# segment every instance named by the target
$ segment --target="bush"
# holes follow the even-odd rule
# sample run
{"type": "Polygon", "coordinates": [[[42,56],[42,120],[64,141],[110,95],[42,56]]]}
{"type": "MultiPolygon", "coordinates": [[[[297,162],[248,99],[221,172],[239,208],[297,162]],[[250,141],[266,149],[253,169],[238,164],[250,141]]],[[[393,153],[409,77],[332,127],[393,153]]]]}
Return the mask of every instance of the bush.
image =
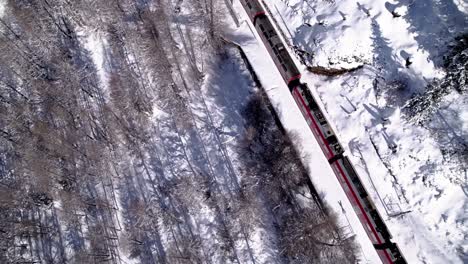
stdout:
{"type": "Polygon", "coordinates": [[[462,35],[455,38],[455,40],[451,46],[451,50],[448,56],[444,60],[444,66],[447,72],[447,74],[442,81],[441,86],[448,88],[452,88],[461,93],[465,93],[468,89],[468,83],[467,79],[468,71],[468,33],[462,35]]]}
{"type": "Polygon", "coordinates": [[[413,121],[420,124],[424,123],[433,112],[438,109],[440,103],[445,96],[454,90],[461,94],[465,93],[468,89],[467,75],[468,67],[468,33],[455,38],[449,53],[444,59],[444,67],[446,71],[446,76],[441,79],[435,79],[428,84],[424,93],[413,96],[404,107],[404,109],[408,117],[413,121]]]}

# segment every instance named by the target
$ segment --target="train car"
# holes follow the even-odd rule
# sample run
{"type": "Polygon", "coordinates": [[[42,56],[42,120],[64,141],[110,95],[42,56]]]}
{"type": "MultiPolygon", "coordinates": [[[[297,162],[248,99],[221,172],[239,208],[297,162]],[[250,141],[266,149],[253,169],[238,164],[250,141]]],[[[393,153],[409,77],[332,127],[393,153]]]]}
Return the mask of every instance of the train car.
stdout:
{"type": "Polygon", "coordinates": [[[315,137],[319,139],[319,143],[326,157],[329,161],[331,163],[340,158],[344,152],[343,149],[325,117],[321,111],[317,103],[311,94],[306,84],[302,83],[292,89],[292,95],[304,116],[315,137]]]}
{"type": "Polygon", "coordinates": [[[342,185],[348,186],[349,190],[346,190],[351,201],[354,200],[358,201],[353,206],[363,207],[361,208],[356,208],[355,211],[362,212],[357,216],[362,219],[362,222],[366,223],[365,228],[367,233],[373,234],[369,236],[376,250],[380,257],[386,259],[390,263],[402,264],[406,263],[397,245],[389,240],[393,237],[392,236],[382,219],[382,218],[361,182],[357,174],[348,157],[345,156],[337,161],[332,167],[340,166],[343,170],[342,175],[346,178],[343,178],[344,183],[342,185]]]}
{"type": "Polygon", "coordinates": [[[299,85],[301,75],[280,37],[277,35],[276,31],[271,22],[266,15],[264,8],[257,0],[245,0],[240,2],[244,7],[257,31],[266,47],[282,77],[288,86],[290,90],[299,85]]]}

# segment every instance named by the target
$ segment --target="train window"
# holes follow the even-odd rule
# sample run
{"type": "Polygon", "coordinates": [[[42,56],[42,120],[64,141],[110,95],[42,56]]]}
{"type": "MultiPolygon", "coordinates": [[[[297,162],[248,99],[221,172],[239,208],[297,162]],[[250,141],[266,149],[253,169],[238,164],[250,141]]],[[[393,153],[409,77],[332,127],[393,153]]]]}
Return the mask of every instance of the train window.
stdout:
{"type": "Polygon", "coordinates": [[[287,72],[287,69],[284,63],[281,63],[281,65],[284,71],[287,72]]]}
{"type": "MultiPolygon", "coordinates": [[[[363,199],[362,198],[366,211],[372,210],[373,208],[371,204],[370,203],[367,198],[363,199]]],[[[364,198],[363,196],[360,197],[364,198]]]]}
{"type": "Polygon", "coordinates": [[[362,186],[359,185],[355,187],[357,187],[357,190],[361,198],[364,198],[368,196],[368,195],[362,186]]]}
{"type": "Polygon", "coordinates": [[[325,120],[325,119],[322,113],[320,112],[316,112],[315,114],[317,118],[318,118],[322,125],[322,122],[326,123],[325,120]]]}
{"type": "Polygon", "coordinates": [[[353,182],[354,184],[355,182],[355,184],[360,186],[360,184],[361,184],[359,179],[354,172],[355,171],[351,168],[345,166],[345,167],[349,172],[350,170],[349,175],[350,177],[353,182]]]}
{"type": "Polygon", "coordinates": [[[334,146],[335,152],[340,153],[343,151],[340,145],[338,144],[334,146]]]}
{"type": "Polygon", "coordinates": [[[333,145],[334,144],[338,142],[338,141],[335,135],[332,135],[327,138],[328,143],[333,145]]]}
{"type": "Polygon", "coordinates": [[[248,5],[249,9],[252,9],[252,7],[250,3],[248,1],[247,3],[247,7],[248,5]]]}
{"type": "Polygon", "coordinates": [[[317,104],[310,93],[310,91],[306,88],[305,90],[304,88],[304,93],[306,98],[309,103],[309,105],[312,110],[314,110],[318,109],[318,105],[317,104]]]}
{"type": "Polygon", "coordinates": [[[265,30],[263,26],[264,25],[259,25],[259,26],[263,33],[264,30],[265,32],[265,30]]]}

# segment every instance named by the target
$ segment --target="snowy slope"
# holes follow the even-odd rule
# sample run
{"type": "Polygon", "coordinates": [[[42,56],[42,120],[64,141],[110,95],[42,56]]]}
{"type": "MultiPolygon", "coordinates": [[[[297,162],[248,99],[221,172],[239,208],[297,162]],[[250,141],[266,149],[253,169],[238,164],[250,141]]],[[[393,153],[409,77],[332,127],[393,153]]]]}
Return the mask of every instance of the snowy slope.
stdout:
{"type": "Polygon", "coordinates": [[[409,263],[461,263],[467,260],[467,227],[465,222],[467,217],[466,164],[459,159],[446,153],[467,142],[468,109],[466,96],[453,92],[442,100],[440,109],[431,117],[431,122],[421,127],[408,122],[401,109],[408,98],[415,92],[424,91],[426,84],[435,77],[443,77],[444,73],[440,66],[449,41],[456,35],[467,31],[466,4],[461,1],[329,1],[275,0],[266,2],[285,33],[290,32],[293,45],[314,55],[308,65],[335,68],[349,68],[361,65],[366,67],[351,74],[333,78],[327,78],[303,72],[303,80],[307,82],[313,93],[321,99],[330,119],[355,166],[409,263]]]}

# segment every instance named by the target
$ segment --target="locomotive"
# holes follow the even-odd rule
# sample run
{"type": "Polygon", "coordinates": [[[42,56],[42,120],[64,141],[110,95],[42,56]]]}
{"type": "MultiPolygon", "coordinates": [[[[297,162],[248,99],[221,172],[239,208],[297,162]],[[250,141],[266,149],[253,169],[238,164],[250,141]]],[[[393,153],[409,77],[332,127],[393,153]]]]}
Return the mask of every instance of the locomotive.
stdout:
{"type": "Polygon", "coordinates": [[[263,6],[258,0],[240,0],[241,3],[264,44],[302,113],[310,128],[313,133],[346,194],[367,234],[383,263],[403,264],[407,263],[396,244],[391,241],[392,237],[376,208],[369,196],[350,161],[344,154],[343,148],[320,107],[305,83],[300,83],[301,75],[292,58],[267,15],[263,6]]]}

